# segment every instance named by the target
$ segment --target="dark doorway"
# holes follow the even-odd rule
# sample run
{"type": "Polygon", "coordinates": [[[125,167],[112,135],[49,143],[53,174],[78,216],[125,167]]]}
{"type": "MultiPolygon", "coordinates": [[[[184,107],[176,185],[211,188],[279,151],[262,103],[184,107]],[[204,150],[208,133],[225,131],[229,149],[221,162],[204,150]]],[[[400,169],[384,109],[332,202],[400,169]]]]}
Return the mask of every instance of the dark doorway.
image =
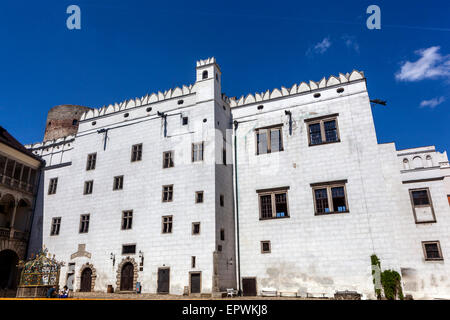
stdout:
{"type": "Polygon", "coordinates": [[[162,294],[169,293],[170,270],[169,268],[159,268],[158,271],[158,275],[157,292],[162,294]]]}
{"type": "Polygon", "coordinates": [[[243,278],[242,281],[243,292],[243,296],[255,296],[257,295],[256,282],[256,278],[243,278]]]}
{"type": "Polygon", "coordinates": [[[91,291],[92,283],[92,270],[89,268],[85,268],[82,273],[81,276],[81,280],[80,291],[83,292],[89,292],[91,291]]]}
{"type": "Polygon", "coordinates": [[[120,290],[123,291],[132,291],[134,290],[133,286],[134,272],[134,267],[132,263],[128,262],[122,268],[121,275],[120,290]]]}
{"type": "Polygon", "coordinates": [[[201,273],[197,272],[195,273],[190,273],[190,284],[191,294],[201,293],[201,273]]]}
{"type": "Polygon", "coordinates": [[[0,252],[0,289],[11,290],[16,290],[18,283],[18,277],[19,275],[17,267],[19,260],[18,256],[14,251],[10,250],[4,250],[0,252]]]}

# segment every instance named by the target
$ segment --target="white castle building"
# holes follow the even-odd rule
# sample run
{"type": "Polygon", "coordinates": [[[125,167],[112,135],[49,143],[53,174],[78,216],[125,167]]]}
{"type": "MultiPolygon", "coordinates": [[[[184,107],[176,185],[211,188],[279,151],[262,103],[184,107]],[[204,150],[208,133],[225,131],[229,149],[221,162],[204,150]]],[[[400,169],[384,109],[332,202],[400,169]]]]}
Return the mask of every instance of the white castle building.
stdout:
{"type": "Polygon", "coordinates": [[[294,292],[303,296],[331,296],[338,290],[354,290],[368,298],[375,298],[370,257],[375,254],[381,260],[381,269],[392,269],[401,274],[404,294],[411,294],[415,298],[450,298],[450,208],[447,196],[450,192],[450,168],[446,153],[439,153],[432,147],[396,150],[394,143],[378,144],[364,74],[357,71],[262,93],[250,94],[239,99],[226,97],[221,90],[221,71],[214,58],[197,62],[195,84],[83,112],[73,123],[79,127],[75,134],[26,146],[47,162],[41,182],[29,252],[36,252],[43,244],[59,260],[66,261],[60,276],[60,285],[68,285],[75,291],[106,291],[109,285],[117,291],[132,291],[139,282],[143,292],[180,294],[213,293],[239,287],[247,295],[259,294],[267,288],[281,292],[294,292]]]}

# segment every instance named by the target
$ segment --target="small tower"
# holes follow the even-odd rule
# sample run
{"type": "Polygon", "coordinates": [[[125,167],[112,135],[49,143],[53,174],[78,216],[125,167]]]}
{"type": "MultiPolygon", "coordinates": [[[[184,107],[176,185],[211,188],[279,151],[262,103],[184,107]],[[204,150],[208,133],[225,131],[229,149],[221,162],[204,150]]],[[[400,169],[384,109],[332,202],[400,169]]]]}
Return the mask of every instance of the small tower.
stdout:
{"type": "Polygon", "coordinates": [[[203,60],[197,61],[196,72],[196,82],[197,102],[207,101],[213,99],[219,99],[221,96],[221,71],[214,57],[203,60]]]}
{"type": "Polygon", "coordinates": [[[48,113],[44,138],[44,141],[53,140],[57,139],[71,135],[76,134],[78,130],[79,121],[83,113],[92,109],[90,108],[81,106],[73,105],[62,105],[53,107],[48,113]]]}

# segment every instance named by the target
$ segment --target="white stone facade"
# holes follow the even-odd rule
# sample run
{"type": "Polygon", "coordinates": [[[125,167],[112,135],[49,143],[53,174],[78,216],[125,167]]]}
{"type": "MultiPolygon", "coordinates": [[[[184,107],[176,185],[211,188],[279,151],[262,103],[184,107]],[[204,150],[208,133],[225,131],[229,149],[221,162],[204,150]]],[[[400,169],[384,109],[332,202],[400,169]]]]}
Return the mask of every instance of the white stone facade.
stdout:
{"type": "MultiPolygon", "coordinates": [[[[432,158],[430,170],[404,170],[402,151],[396,151],[394,144],[378,144],[364,74],[358,72],[301,84],[236,99],[227,97],[221,93],[221,71],[212,58],[197,62],[196,82],[192,85],[89,111],[81,117],[78,134],[66,138],[27,146],[47,161],[42,187],[43,195],[38,205],[42,219],[35,219],[35,243],[39,243],[39,222],[42,221],[42,243],[60,260],[75,264],[75,290],[79,288],[81,268],[88,263],[95,268],[95,291],[105,291],[108,284],[117,288],[121,262],[127,258],[137,263],[136,280],[142,284],[143,292],[157,292],[158,268],[170,267],[170,293],[181,294],[189,283],[189,272],[201,272],[201,293],[240,287],[237,278],[256,278],[257,294],[264,288],[273,288],[279,291],[294,291],[302,295],[332,296],[336,290],[355,290],[370,298],[374,297],[370,260],[372,253],[380,257],[382,269],[390,268],[402,273],[404,291],[416,297],[450,297],[447,259],[450,255],[450,211],[444,186],[449,176],[447,155],[427,149],[432,158]],[[344,180],[348,213],[316,215],[311,184],[325,183],[344,180]],[[257,189],[287,188],[288,218],[260,220],[260,206],[257,189]],[[309,146],[307,121],[330,115],[336,118],[339,135],[339,142],[309,146]],[[430,187],[436,222],[416,224],[408,191],[410,187],[430,187]],[[276,125],[281,127],[283,151],[257,155],[255,129],[276,125]],[[425,261],[421,242],[439,240],[444,261],[425,261]],[[192,162],[192,143],[204,142],[204,161],[192,162]],[[133,210],[132,230],[120,230],[123,210],[133,210]],[[173,215],[173,230],[169,235],[161,232],[162,216],[173,215]],[[174,151],[174,168],[162,169],[164,151],[174,151]],[[130,162],[132,145],[142,144],[142,161],[130,162]],[[79,233],[81,214],[90,214],[89,233],[79,233]],[[173,202],[162,202],[163,185],[173,185],[173,202]],[[59,235],[49,236],[53,217],[62,217],[59,235]],[[113,177],[124,175],[124,190],[113,191],[113,177]],[[136,244],[136,255],[121,255],[123,244],[136,244]],[[97,153],[95,170],[86,170],[87,155],[97,153]],[[58,177],[57,193],[47,195],[50,179],[58,177]],[[83,195],[84,181],[94,180],[92,195],[83,195]],[[195,191],[204,191],[204,203],[194,203],[195,191]],[[271,241],[270,253],[261,253],[261,241],[271,241]],[[192,235],[192,222],[201,222],[200,235],[192,235]],[[87,254],[76,254],[79,244],[84,244],[87,254]],[[188,117],[188,125],[182,125],[183,117],[188,117]],[[191,265],[193,255],[196,259],[195,269],[191,265]]],[[[67,266],[59,277],[62,286],[66,281],[67,266]]],[[[408,153],[421,153],[423,149],[412,149],[408,153]]]]}

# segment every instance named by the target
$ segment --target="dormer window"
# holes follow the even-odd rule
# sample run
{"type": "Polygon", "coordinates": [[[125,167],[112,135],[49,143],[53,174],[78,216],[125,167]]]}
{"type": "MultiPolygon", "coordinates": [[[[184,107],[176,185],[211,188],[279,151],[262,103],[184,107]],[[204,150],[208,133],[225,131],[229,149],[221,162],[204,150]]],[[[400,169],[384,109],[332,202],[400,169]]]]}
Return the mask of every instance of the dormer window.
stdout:
{"type": "Polygon", "coordinates": [[[202,79],[207,79],[208,77],[208,71],[204,70],[206,71],[203,71],[202,75],[202,79]]]}

